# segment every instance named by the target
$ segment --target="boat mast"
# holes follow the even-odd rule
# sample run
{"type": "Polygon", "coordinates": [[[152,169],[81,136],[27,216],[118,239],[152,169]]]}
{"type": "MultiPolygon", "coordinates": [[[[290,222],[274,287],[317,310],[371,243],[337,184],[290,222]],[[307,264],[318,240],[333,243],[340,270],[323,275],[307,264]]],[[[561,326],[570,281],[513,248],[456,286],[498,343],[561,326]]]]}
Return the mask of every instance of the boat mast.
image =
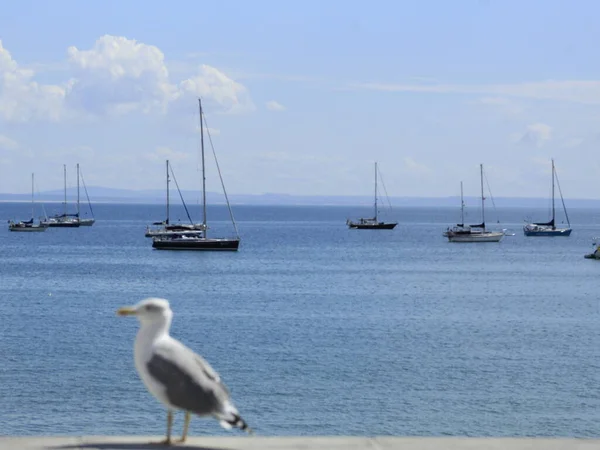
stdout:
{"type": "Polygon", "coordinates": [[[374,206],[375,212],[374,216],[376,222],[377,220],[377,212],[378,214],[377,205],[377,162],[375,162],[375,197],[374,206]]]}
{"type": "Polygon", "coordinates": [[[91,203],[87,189],[83,174],[80,171],[81,178],[81,182],[82,182],[88,203],[88,205],[93,219],[94,217],[93,210],[91,204],[91,203]]]}
{"type": "Polygon", "coordinates": [[[553,193],[554,191],[554,181],[556,178],[556,182],[558,186],[559,192],[560,195],[564,213],[566,218],[568,227],[570,228],[570,222],[564,201],[564,200],[560,186],[554,163],[554,161],[552,158],[553,174],[554,174],[553,181],[553,193]]]}
{"type": "Polygon", "coordinates": [[[67,210],[67,193],[66,174],[66,164],[63,165],[64,177],[64,214],[66,218],[67,210]]]}
{"type": "Polygon", "coordinates": [[[33,220],[34,216],[34,174],[32,173],[31,181],[32,187],[32,217],[33,220]]]}
{"type": "Polygon", "coordinates": [[[166,225],[169,225],[170,212],[170,208],[169,199],[170,198],[169,191],[170,176],[169,175],[169,160],[166,160],[166,225]]]}
{"type": "Polygon", "coordinates": [[[483,164],[480,164],[480,168],[481,188],[481,194],[482,214],[482,219],[483,229],[485,232],[485,223],[484,206],[484,202],[485,200],[484,195],[483,176],[483,164]]]}
{"type": "Polygon", "coordinates": [[[78,162],[76,166],[77,172],[77,216],[78,220],[80,216],[80,190],[79,177],[80,179],[79,170],[79,164],[78,162]]]}
{"type": "Polygon", "coordinates": [[[205,165],[204,138],[203,137],[203,114],[201,100],[200,98],[198,99],[199,103],[200,126],[201,138],[201,152],[202,174],[202,186],[203,208],[203,224],[204,236],[206,237],[207,228],[206,199],[206,188],[205,165]]]}
{"type": "Polygon", "coordinates": [[[555,172],[554,159],[552,159],[552,210],[552,224],[553,230],[555,227],[555,189],[554,182],[555,172]]]}
{"type": "Polygon", "coordinates": [[[463,184],[462,180],[460,184],[461,190],[461,226],[464,226],[464,208],[463,189],[463,184]]]}

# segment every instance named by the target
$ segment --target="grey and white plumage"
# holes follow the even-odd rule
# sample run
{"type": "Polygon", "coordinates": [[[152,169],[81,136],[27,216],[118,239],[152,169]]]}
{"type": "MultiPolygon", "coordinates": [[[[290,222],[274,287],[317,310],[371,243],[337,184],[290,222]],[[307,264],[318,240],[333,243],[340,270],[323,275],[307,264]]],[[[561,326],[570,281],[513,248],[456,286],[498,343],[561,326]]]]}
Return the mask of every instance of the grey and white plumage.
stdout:
{"type": "Polygon", "coordinates": [[[214,416],[224,428],[236,427],[251,433],[245,421],[241,418],[237,409],[231,401],[229,392],[217,373],[205,359],[180,342],[168,335],[172,319],[172,312],[168,301],[164,299],[148,298],[131,307],[118,309],[118,315],[135,315],[141,324],[134,343],[134,360],[137,371],[150,393],[166,406],[169,412],[168,418],[169,422],[166,442],[170,443],[170,431],[173,411],[182,410],[186,412],[186,422],[182,439],[185,440],[190,413],[200,416],[214,416]]]}

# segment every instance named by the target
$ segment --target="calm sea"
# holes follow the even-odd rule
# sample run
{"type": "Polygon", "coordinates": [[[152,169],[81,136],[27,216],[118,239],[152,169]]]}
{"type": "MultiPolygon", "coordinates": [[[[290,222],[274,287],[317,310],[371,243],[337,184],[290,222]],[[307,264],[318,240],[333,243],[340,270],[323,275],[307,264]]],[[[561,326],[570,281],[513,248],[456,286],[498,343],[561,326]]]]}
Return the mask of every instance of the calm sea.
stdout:
{"type": "MultiPolygon", "coordinates": [[[[44,233],[9,233],[4,224],[0,231],[0,435],[161,434],[165,428],[165,409],[145,390],[134,369],[132,349],[138,322],[115,316],[115,309],[152,295],[169,299],[175,313],[172,334],[206,357],[222,376],[243,416],[260,435],[359,435],[600,436],[600,262],[582,258],[592,250],[592,238],[600,235],[600,213],[592,210],[569,210],[574,231],[570,238],[524,238],[521,227],[526,217],[546,220],[547,210],[500,209],[501,227],[516,232],[498,244],[453,244],[443,240],[442,231],[459,218],[456,209],[400,208],[394,211],[400,225],[393,231],[358,231],[345,228],[346,217],[368,216],[370,209],[342,207],[234,207],[242,240],[239,253],[155,252],[143,234],[147,222],[164,219],[161,205],[100,205],[95,206],[97,225],[87,229],[50,229],[44,233]]],[[[224,207],[208,208],[214,234],[231,234],[224,207]]],[[[0,204],[0,219],[28,218],[28,204],[0,204]]],[[[215,420],[192,420],[191,434],[223,434],[215,420]]],[[[177,432],[183,418],[177,416],[177,432]]],[[[480,220],[474,212],[471,223],[480,220]]]]}

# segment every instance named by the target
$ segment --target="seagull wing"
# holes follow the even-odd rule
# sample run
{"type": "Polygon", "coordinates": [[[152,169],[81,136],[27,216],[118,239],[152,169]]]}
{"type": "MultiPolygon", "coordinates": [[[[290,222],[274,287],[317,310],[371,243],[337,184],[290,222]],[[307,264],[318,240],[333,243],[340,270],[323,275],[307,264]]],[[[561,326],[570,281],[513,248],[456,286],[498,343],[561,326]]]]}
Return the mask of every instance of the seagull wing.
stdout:
{"type": "Polygon", "coordinates": [[[181,343],[173,339],[169,339],[156,344],[151,357],[146,366],[151,376],[164,386],[166,395],[170,403],[175,407],[201,415],[218,415],[224,411],[229,402],[229,393],[218,374],[206,360],[181,343]]]}

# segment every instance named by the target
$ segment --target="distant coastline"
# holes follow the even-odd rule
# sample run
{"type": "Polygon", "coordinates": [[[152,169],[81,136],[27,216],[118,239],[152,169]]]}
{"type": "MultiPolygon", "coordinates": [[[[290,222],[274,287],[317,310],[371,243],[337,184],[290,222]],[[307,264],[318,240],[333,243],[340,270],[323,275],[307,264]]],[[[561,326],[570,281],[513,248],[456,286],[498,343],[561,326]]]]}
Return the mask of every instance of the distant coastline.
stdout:
{"type": "MultiPolygon", "coordinates": [[[[267,193],[265,194],[230,194],[229,198],[232,204],[242,205],[301,206],[370,206],[373,202],[373,197],[367,195],[363,196],[341,196],[316,195],[306,196],[283,194],[267,193]]],[[[96,187],[87,187],[92,203],[141,204],[160,204],[165,202],[165,192],[158,190],[131,190],[96,187]]],[[[459,208],[460,200],[457,195],[447,197],[390,197],[391,204],[396,207],[454,207],[459,208]]],[[[544,208],[549,206],[548,198],[508,197],[495,197],[494,202],[497,207],[513,207],[544,208]]],[[[567,199],[564,200],[569,208],[600,208],[600,199],[567,199]]],[[[64,194],[63,190],[41,192],[35,200],[47,203],[62,203],[64,194]]],[[[6,203],[30,201],[30,194],[0,193],[0,202],[6,203]]],[[[191,205],[200,204],[200,193],[196,191],[181,191],[187,204],[191,205]]],[[[224,195],[214,192],[207,192],[207,203],[212,204],[225,204],[224,195]]],[[[476,197],[465,197],[465,203],[470,207],[478,207],[480,200],[476,197]]],[[[74,202],[76,198],[76,189],[67,189],[67,202],[74,202]]],[[[181,202],[175,195],[171,200],[175,203],[181,202]]],[[[492,207],[492,201],[488,200],[486,204],[492,207]]],[[[88,202],[85,198],[81,198],[81,202],[88,202]]]]}

